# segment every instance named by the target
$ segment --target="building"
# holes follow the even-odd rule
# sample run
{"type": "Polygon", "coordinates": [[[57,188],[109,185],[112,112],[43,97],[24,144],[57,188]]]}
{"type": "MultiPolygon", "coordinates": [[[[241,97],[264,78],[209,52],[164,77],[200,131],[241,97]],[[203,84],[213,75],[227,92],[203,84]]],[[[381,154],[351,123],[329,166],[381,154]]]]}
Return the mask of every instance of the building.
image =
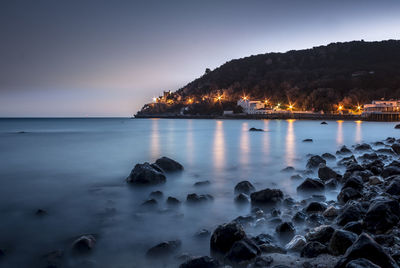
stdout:
{"type": "Polygon", "coordinates": [[[265,108],[265,104],[263,102],[259,101],[251,101],[247,99],[242,99],[237,101],[237,105],[241,107],[242,107],[244,113],[249,114],[263,114],[267,113],[265,108]]]}
{"type": "Polygon", "coordinates": [[[400,100],[375,100],[370,104],[365,104],[364,107],[363,111],[363,115],[367,114],[376,113],[400,113],[400,100]]]}

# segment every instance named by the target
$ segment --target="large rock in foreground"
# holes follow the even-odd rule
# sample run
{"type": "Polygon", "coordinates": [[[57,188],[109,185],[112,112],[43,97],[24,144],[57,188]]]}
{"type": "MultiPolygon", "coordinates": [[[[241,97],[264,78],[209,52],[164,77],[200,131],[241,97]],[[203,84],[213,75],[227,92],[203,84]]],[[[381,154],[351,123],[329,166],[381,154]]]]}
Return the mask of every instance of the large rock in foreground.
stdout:
{"type": "Polygon", "coordinates": [[[167,172],[171,172],[183,170],[183,166],[181,164],[174,160],[167,157],[162,157],[158,159],[157,159],[155,163],[158,166],[162,169],[167,172]]]}
{"type": "Polygon", "coordinates": [[[212,253],[222,254],[226,254],[232,247],[235,242],[241,240],[246,237],[246,235],[241,225],[234,223],[229,223],[227,224],[219,225],[212,235],[210,241],[210,249],[212,253]]]}
{"type": "Polygon", "coordinates": [[[376,234],[380,234],[384,233],[393,227],[397,225],[400,219],[400,209],[398,201],[390,200],[384,200],[382,201],[376,201],[371,204],[367,212],[364,220],[364,224],[367,230],[371,232],[376,234]]]}
{"type": "Polygon", "coordinates": [[[344,257],[340,259],[335,268],[345,268],[347,264],[353,260],[361,258],[367,259],[377,265],[387,268],[398,268],[398,266],[391,256],[386,253],[382,247],[371,238],[368,234],[362,233],[354,243],[351,247],[348,248],[344,257]]]}
{"type": "Polygon", "coordinates": [[[277,189],[270,189],[268,188],[263,190],[255,192],[250,195],[252,204],[265,205],[274,205],[279,203],[282,202],[283,198],[283,194],[281,190],[277,189]]]}
{"type": "Polygon", "coordinates": [[[142,164],[136,164],[134,168],[126,179],[128,183],[146,185],[154,184],[165,183],[166,179],[166,176],[158,169],[152,165],[147,162],[146,162],[142,164]]]}
{"type": "Polygon", "coordinates": [[[255,187],[248,181],[241,181],[235,186],[234,190],[236,194],[238,194],[243,193],[248,195],[253,192],[255,191],[255,187]]]}
{"type": "Polygon", "coordinates": [[[315,155],[311,157],[308,161],[306,166],[311,169],[314,168],[318,168],[320,164],[322,164],[326,165],[326,160],[324,159],[318,155],[315,155]]]}

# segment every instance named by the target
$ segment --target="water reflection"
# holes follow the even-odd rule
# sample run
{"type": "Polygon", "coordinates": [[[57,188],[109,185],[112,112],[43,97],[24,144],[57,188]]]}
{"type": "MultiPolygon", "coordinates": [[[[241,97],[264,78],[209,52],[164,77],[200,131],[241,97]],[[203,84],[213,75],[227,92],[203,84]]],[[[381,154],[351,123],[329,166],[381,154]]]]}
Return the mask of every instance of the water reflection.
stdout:
{"type": "Polygon", "coordinates": [[[213,154],[214,164],[216,170],[220,171],[224,168],[225,164],[225,143],[224,136],[223,121],[216,121],[216,126],[214,136],[213,154]]]}
{"type": "Polygon", "coordinates": [[[338,123],[337,130],[337,135],[336,139],[337,145],[342,145],[343,143],[343,125],[342,127],[343,122],[342,120],[338,120],[337,123],[338,123]]]}
{"type": "MultiPolygon", "coordinates": [[[[265,132],[263,136],[263,150],[264,160],[267,161],[269,157],[270,151],[270,136],[269,132],[265,132]]],[[[269,130],[269,122],[268,120],[264,120],[264,130],[267,131],[269,130]]]]}
{"type": "Polygon", "coordinates": [[[187,132],[186,149],[187,155],[186,160],[187,160],[189,164],[193,164],[194,149],[193,130],[193,120],[188,120],[187,128],[187,132]]]}
{"type": "Polygon", "coordinates": [[[151,133],[150,146],[150,150],[151,158],[153,159],[157,159],[160,155],[160,142],[159,137],[160,139],[159,130],[159,119],[151,119],[151,133]]]}
{"type": "Polygon", "coordinates": [[[361,129],[362,125],[361,127],[362,121],[360,120],[356,121],[355,120],[356,125],[355,140],[356,143],[361,143],[362,139],[362,131],[361,129]]]}
{"type": "Polygon", "coordinates": [[[294,166],[295,152],[295,139],[294,128],[293,124],[295,120],[293,119],[289,119],[288,121],[287,119],[287,124],[286,145],[286,156],[285,154],[286,162],[287,166],[294,166]]]}
{"type": "Polygon", "coordinates": [[[248,164],[249,160],[250,145],[249,142],[249,127],[247,122],[243,122],[245,123],[242,123],[242,129],[240,139],[240,149],[239,153],[240,157],[240,162],[243,166],[244,165],[248,164]]]}

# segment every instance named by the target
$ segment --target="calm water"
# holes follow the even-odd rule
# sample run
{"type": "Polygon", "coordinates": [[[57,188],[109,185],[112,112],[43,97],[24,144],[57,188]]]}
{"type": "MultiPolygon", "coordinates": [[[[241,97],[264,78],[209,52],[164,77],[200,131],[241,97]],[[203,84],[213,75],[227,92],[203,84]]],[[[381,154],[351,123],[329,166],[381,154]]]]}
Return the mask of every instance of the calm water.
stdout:
{"type": "MultiPolygon", "coordinates": [[[[87,256],[68,258],[66,265],[71,268],[83,260],[88,260],[97,267],[150,267],[143,255],[148,248],[164,240],[182,239],[182,251],[195,255],[208,254],[209,239],[200,240],[192,235],[201,228],[212,230],[218,225],[250,212],[250,207],[239,207],[234,204],[233,187],[238,182],[247,178],[259,189],[270,187],[280,188],[287,194],[297,199],[295,188],[301,182],[290,180],[290,174],[279,171],[287,166],[292,166],[299,170],[304,169],[308,154],[334,153],[343,143],[350,146],[356,143],[382,140],[389,136],[398,137],[399,131],[394,129],[394,123],[328,121],[328,125],[320,125],[319,121],[208,120],[106,119],[7,119],[0,122],[0,248],[5,248],[7,255],[0,264],[6,267],[34,267],[42,255],[57,249],[66,250],[67,257],[72,240],[81,234],[92,233],[98,235],[98,242],[93,253],[87,256]],[[182,163],[186,170],[181,174],[167,176],[167,183],[160,186],[137,189],[126,184],[124,180],[136,163],[155,160],[161,156],[168,156],[182,163]],[[211,193],[215,198],[214,202],[194,207],[184,203],[175,211],[166,210],[164,201],[160,202],[160,211],[148,212],[139,205],[147,199],[150,191],[162,190],[165,198],[170,195],[184,201],[188,193],[211,193]],[[199,188],[193,187],[194,182],[208,179],[212,184],[199,188]],[[39,207],[49,212],[44,218],[33,215],[39,207]],[[267,132],[248,132],[249,127],[263,128],[267,132]],[[314,143],[301,143],[305,138],[312,138],[314,143]]],[[[269,231],[269,227],[247,230],[255,234],[269,231]]],[[[170,267],[177,265],[170,261],[170,267]]]]}

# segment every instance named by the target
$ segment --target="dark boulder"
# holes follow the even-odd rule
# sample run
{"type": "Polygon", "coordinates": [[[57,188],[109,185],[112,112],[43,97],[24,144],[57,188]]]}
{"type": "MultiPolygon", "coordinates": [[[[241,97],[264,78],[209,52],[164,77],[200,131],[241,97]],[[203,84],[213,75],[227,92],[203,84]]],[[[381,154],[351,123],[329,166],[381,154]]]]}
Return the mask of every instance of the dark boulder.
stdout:
{"type": "Polygon", "coordinates": [[[162,257],[170,255],[174,253],[179,249],[181,245],[181,241],[179,240],[171,240],[173,241],[169,241],[163,242],[149,249],[146,254],[149,257],[162,257]]]}
{"type": "Polygon", "coordinates": [[[338,181],[335,179],[331,179],[325,182],[325,187],[329,189],[336,189],[338,185],[338,181]]]}
{"type": "Polygon", "coordinates": [[[383,268],[379,266],[366,259],[362,258],[358,258],[360,259],[353,260],[347,264],[345,268],[383,268]]]}
{"type": "Polygon", "coordinates": [[[149,196],[150,198],[154,198],[161,199],[163,196],[163,192],[158,190],[156,191],[151,192],[149,196]]]}
{"type": "Polygon", "coordinates": [[[307,215],[303,212],[300,211],[298,212],[292,217],[292,221],[297,223],[301,223],[305,221],[307,217],[307,215]]]}
{"type": "Polygon", "coordinates": [[[167,205],[171,206],[175,206],[181,204],[181,201],[174,197],[169,196],[166,201],[167,205]]]}
{"type": "Polygon", "coordinates": [[[336,160],[336,156],[332,154],[328,153],[324,153],[323,155],[322,153],[322,157],[327,160],[336,160]]]}
{"type": "Polygon", "coordinates": [[[313,139],[307,138],[308,139],[304,139],[303,142],[313,142],[313,139]]]}
{"type": "Polygon", "coordinates": [[[310,213],[322,213],[327,207],[327,205],[323,203],[319,202],[310,202],[306,208],[305,207],[305,212],[310,213]]]}
{"type": "Polygon", "coordinates": [[[199,181],[195,183],[194,184],[195,187],[198,187],[210,185],[210,181],[206,180],[204,181],[199,181]]]}
{"type": "Polygon", "coordinates": [[[365,143],[361,144],[360,144],[355,147],[356,152],[357,151],[361,151],[370,150],[372,149],[370,145],[365,143]]]}
{"type": "Polygon", "coordinates": [[[204,257],[196,257],[188,260],[180,265],[179,268],[216,268],[220,267],[220,263],[216,260],[207,256],[202,256],[204,257]]]}
{"type": "Polygon", "coordinates": [[[290,179],[297,180],[303,179],[303,177],[301,175],[297,174],[296,175],[292,175],[290,178],[290,179]]]}
{"type": "Polygon", "coordinates": [[[150,199],[149,199],[143,202],[141,205],[145,207],[156,207],[158,204],[157,200],[156,200],[152,198],[150,199]]]}
{"type": "Polygon", "coordinates": [[[358,258],[363,258],[367,259],[377,265],[382,267],[389,268],[398,268],[398,266],[391,256],[387,254],[381,246],[377,243],[366,233],[362,233],[358,238],[353,244],[352,246],[348,248],[345,254],[338,262],[334,268],[345,268],[347,264],[353,260],[360,259],[358,258]]]}
{"type": "Polygon", "coordinates": [[[329,124],[328,123],[324,121],[319,124],[325,125],[329,124]]]}
{"type": "Polygon", "coordinates": [[[394,145],[393,143],[391,147],[392,149],[396,154],[400,154],[400,144],[398,143],[394,143],[394,145]]]}
{"type": "Polygon", "coordinates": [[[393,137],[388,137],[385,141],[390,144],[395,142],[397,140],[393,137]]]}
{"type": "Polygon", "coordinates": [[[72,245],[72,248],[75,253],[81,253],[79,254],[86,253],[87,253],[94,249],[96,242],[96,240],[94,236],[92,235],[83,235],[75,240],[72,245]]]}
{"type": "Polygon", "coordinates": [[[307,233],[305,237],[308,242],[311,241],[316,241],[324,244],[328,242],[331,238],[335,230],[334,228],[328,225],[323,225],[316,227],[311,230],[307,233]]]}
{"type": "Polygon", "coordinates": [[[382,177],[385,178],[395,175],[400,175],[400,167],[394,166],[387,166],[386,168],[385,166],[381,174],[382,177]]]}
{"type": "Polygon", "coordinates": [[[240,194],[236,196],[234,200],[235,200],[236,203],[241,204],[248,204],[249,202],[249,198],[246,194],[242,193],[240,193],[240,194]]]}
{"type": "Polygon", "coordinates": [[[349,149],[344,145],[335,153],[338,154],[350,154],[352,153],[350,149],[349,149]]]}
{"type": "Polygon", "coordinates": [[[255,258],[262,253],[260,249],[254,242],[247,238],[243,239],[235,242],[234,243],[229,251],[225,256],[228,260],[234,263],[239,263],[249,261],[255,258]]]}
{"type": "Polygon", "coordinates": [[[253,192],[250,197],[251,197],[251,203],[253,204],[268,205],[274,205],[280,203],[283,199],[283,194],[281,190],[277,189],[272,189],[266,188],[268,189],[260,190],[262,191],[253,192]]]}
{"type": "Polygon", "coordinates": [[[321,157],[322,156],[317,155],[313,155],[308,161],[306,166],[311,169],[314,168],[318,168],[320,164],[326,164],[326,160],[321,157]]]}
{"type": "Polygon", "coordinates": [[[131,172],[127,179],[126,178],[127,182],[134,184],[139,184],[143,185],[154,184],[165,183],[166,179],[165,175],[161,172],[157,170],[151,165],[146,162],[142,164],[136,164],[134,168],[131,172]]]}
{"type": "Polygon", "coordinates": [[[400,177],[396,177],[396,178],[392,180],[388,187],[387,186],[386,193],[387,193],[391,195],[400,195],[400,177]]]}
{"type": "Polygon", "coordinates": [[[396,129],[400,129],[400,124],[396,124],[394,128],[396,129]]]}
{"type": "Polygon", "coordinates": [[[349,231],[341,230],[335,230],[329,242],[328,247],[329,252],[334,255],[340,255],[344,254],[349,247],[356,241],[357,237],[358,236],[354,233],[349,231]]]}
{"type": "Polygon", "coordinates": [[[297,189],[298,192],[317,192],[324,191],[325,186],[324,185],[321,181],[309,178],[308,178],[298,186],[297,189]]]}
{"type": "Polygon", "coordinates": [[[167,157],[162,157],[158,159],[157,159],[155,163],[157,165],[163,170],[167,172],[171,172],[183,170],[183,166],[181,164],[174,160],[167,157]]]}
{"type": "Polygon", "coordinates": [[[343,230],[349,231],[359,235],[360,234],[361,234],[363,229],[363,225],[362,222],[358,221],[351,221],[353,222],[349,222],[344,225],[343,230]]]}
{"type": "Polygon", "coordinates": [[[310,214],[306,219],[307,224],[311,227],[317,227],[326,223],[326,219],[321,214],[317,213],[312,213],[314,214],[310,214]]]}
{"type": "Polygon", "coordinates": [[[301,257],[312,258],[314,258],[321,254],[323,254],[328,252],[327,247],[319,242],[313,241],[312,242],[308,242],[304,247],[301,252],[301,257]]]}
{"type": "Polygon", "coordinates": [[[355,157],[353,156],[355,155],[352,155],[348,157],[345,157],[339,161],[338,160],[338,165],[349,167],[354,164],[357,164],[358,163],[355,157]]]}
{"type": "Polygon", "coordinates": [[[207,201],[212,201],[214,197],[208,194],[201,194],[199,195],[195,193],[191,193],[193,194],[188,194],[187,197],[186,201],[189,203],[201,203],[207,201]]]}
{"type": "Polygon", "coordinates": [[[289,166],[287,167],[282,169],[281,172],[294,172],[295,170],[295,168],[291,166],[289,166]]]}
{"type": "Polygon", "coordinates": [[[398,201],[390,200],[379,200],[372,203],[369,208],[365,216],[364,221],[364,225],[366,229],[372,233],[379,234],[384,233],[393,227],[397,225],[400,219],[400,209],[398,201]]]}
{"type": "Polygon", "coordinates": [[[210,249],[212,253],[226,254],[232,247],[235,242],[241,240],[246,237],[246,235],[241,225],[234,223],[229,223],[227,224],[219,225],[214,231],[211,237],[210,242],[210,249]]]}
{"type": "Polygon", "coordinates": [[[279,235],[283,235],[285,236],[287,235],[293,237],[296,231],[292,223],[290,222],[284,222],[280,224],[276,227],[276,231],[279,235]]]}
{"type": "Polygon", "coordinates": [[[252,128],[249,129],[249,131],[260,131],[261,132],[265,130],[257,128],[252,127],[252,128]]]}
{"type": "Polygon", "coordinates": [[[363,181],[361,177],[357,176],[353,176],[349,178],[345,181],[345,182],[342,188],[346,188],[349,187],[354,189],[361,190],[363,187],[363,181]]]}
{"type": "Polygon", "coordinates": [[[234,189],[235,193],[239,194],[240,193],[244,193],[248,195],[253,192],[255,191],[255,187],[248,181],[242,181],[237,184],[236,185],[234,189]]]}
{"type": "Polygon", "coordinates": [[[268,256],[257,256],[251,268],[262,268],[269,267],[273,262],[273,261],[272,257],[268,256]]]}
{"type": "Polygon", "coordinates": [[[360,191],[351,187],[346,187],[345,189],[344,187],[338,195],[337,198],[339,202],[344,203],[349,202],[347,201],[357,199],[361,197],[362,197],[362,195],[360,191]]]}
{"type": "Polygon", "coordinates": [[[325,165],[326,166],[321,166],[318,170],[318,176],[321,180],[325,181],[333,178],[334,179],[340,179],[342,176],[327,166],[325,165]]]}
{"type": "Polygon", "coordinates": [[[364,211],[362,207],[358,202],[351,201],[347,203],[339,214],[336,220],[338,225],[343,226],[349,222],[358,221],[363,217],[364,213],[364,211]]]}

